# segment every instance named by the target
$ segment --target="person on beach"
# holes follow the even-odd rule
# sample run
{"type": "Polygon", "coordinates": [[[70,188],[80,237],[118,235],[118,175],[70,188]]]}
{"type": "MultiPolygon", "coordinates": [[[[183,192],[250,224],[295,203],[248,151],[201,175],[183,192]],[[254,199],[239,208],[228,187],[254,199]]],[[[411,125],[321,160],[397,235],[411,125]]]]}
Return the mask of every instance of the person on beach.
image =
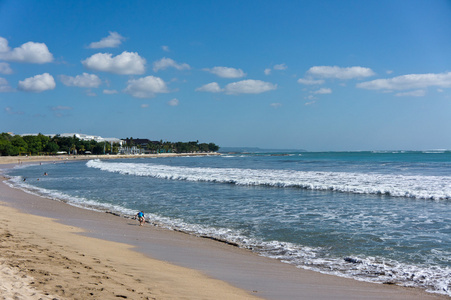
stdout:
{"type": "Polygon", "coordinates": [[[143,211],[141,211],[137,213],[136,216],[138,218],[139,222],[140,225],[138,226],[143,226],[145,222],[145,219],[143,211]]]}

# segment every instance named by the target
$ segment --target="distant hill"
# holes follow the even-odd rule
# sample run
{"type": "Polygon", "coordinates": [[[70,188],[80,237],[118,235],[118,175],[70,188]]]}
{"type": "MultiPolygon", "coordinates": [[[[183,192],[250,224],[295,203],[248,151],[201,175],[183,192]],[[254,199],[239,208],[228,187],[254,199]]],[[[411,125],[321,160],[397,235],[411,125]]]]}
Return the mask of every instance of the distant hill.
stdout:
{"type": "Polygon", "coordinates": [[[224,153],[229,153],[233,152],[238,153],[277,153],[296,152],[307,152],[307,150],[301,149],[269,149],[254,147],[220,147],[219,151],[217,152],[224,153]]]}

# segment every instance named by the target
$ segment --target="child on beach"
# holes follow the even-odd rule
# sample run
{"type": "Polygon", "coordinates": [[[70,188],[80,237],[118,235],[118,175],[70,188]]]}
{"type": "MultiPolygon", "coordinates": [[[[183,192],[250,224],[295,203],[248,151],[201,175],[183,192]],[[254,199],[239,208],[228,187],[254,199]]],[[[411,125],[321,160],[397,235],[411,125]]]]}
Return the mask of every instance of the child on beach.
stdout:
{"type": "Polygon", "coordinates": [[[145,219],[143,211],[141,211],[137,213],[136,216],[138,218],[139,222],[140,225],[138,226],[143,226],[145,222],[145,219]]]}

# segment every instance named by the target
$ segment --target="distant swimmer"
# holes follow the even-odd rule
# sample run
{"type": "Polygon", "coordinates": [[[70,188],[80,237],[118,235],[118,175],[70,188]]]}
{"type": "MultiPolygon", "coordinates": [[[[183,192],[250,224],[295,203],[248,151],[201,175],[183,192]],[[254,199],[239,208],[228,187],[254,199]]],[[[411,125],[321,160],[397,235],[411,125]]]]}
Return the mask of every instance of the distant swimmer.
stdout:
{"type": "Polygon", "coordinates": [[[138,218],[139,222],[140,225],[138,226],[143,226],[145,222],[145,219],[143,211],[141,211],[137,213],[136,216],[138,218]]]}
{"type": "Polygon", "coordinates": [[[44,176],[48,176],[48,173],[46,172],[45,171],[44,176]]]}

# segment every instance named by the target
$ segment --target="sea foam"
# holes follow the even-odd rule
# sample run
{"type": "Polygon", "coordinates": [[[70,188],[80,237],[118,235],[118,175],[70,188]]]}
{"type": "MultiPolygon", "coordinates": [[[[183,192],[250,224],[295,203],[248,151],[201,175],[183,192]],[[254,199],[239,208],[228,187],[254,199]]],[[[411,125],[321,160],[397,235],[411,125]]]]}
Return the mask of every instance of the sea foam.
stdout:
{"type": "Polygon", "coordinates": [[[247,186],[265,186],[287,188],[298,188],[314,190],[323,190],[361,194],[375,194],[423,199],[442,200],[451,200],[451,176],[397,175],[370,173],[299,171],[287,170],[255,169],[223,168],[198,168],[142,163],[129,163],[107,162],[96,160],[87,161],[87,166],[109,172],[114,172],[126,175],[145,176],[163,179],[223,183],[247,186]]]}

